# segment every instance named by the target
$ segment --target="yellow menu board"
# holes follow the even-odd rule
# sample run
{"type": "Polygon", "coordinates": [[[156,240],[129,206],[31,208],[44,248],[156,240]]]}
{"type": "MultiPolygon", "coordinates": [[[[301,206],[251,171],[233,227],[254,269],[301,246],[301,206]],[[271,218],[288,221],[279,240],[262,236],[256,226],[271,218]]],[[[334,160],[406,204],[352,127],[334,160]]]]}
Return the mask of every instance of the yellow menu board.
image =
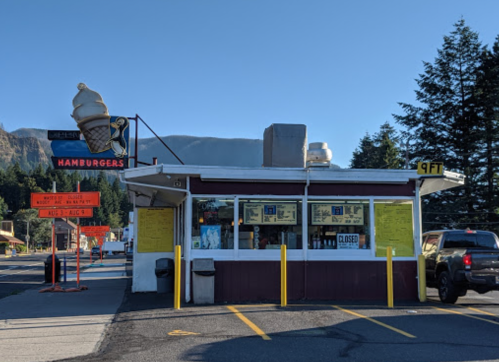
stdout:
{"type": "Polygon", "coordinates": [[[375,204],[375,231],[376,253],[376,257],[386,257],[386,250],[388,246],[392,247],[393,256],[414,256],[413,218],[412,208],[412,204],[395,204],[375,204]]]}
{"type": "Polygon", "coordinates": [[[311,204],[311,225],[364,225],[364,205],[360,204],[323,203],[325,204],[311,204]]]}
{"type": "Polygon", "coordinates": [[[245,203],[243,208],[244,212],[244,224],[249,225],[297,225],[297,203],[271,203],[267,202],[265,203],[245,203]]]}
{"type": "Polygon", "coordinates": [[[137,251],[145,253],[156,252],[173,252],[173,228],[174,224],[172,208],[138,208],[137,251]]]}

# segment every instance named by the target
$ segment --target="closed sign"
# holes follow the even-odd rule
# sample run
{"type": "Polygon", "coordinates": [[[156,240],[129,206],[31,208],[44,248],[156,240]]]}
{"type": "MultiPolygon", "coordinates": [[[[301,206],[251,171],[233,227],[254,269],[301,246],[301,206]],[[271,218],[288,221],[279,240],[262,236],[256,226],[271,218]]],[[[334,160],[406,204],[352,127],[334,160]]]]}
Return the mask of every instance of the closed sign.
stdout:
{"type": "Polygon", "coordinates": [[[359,247],[359,234],[337,234],[337,248],[340,249],[358,249],[359,247]]]}

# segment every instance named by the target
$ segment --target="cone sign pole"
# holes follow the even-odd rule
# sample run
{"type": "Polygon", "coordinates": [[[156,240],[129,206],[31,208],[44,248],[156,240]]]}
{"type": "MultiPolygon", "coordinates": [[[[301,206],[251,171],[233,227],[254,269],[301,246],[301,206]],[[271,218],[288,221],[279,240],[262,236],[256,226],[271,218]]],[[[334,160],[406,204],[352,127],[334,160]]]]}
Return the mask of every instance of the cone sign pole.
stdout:
{"type": "MultiPolygon", "coordinates": [[[[79,289],[80,281],[80,218],[77,218],[77,286],[79,289]]],[[[77,185],[77,192],[80,192],[80,183],[78,180],[77,185]]]]}
{"type": "MultiPolygon", "coordinates": [[[[55,286],[55,263],[56,265],[55,258],[55,224],[56,220],[54,217],[52,224],[52,286],[55,286]]],[[[53,181],[53,191],[55,194],[56,190],[56,183],[57,182],[53,181]]]]}

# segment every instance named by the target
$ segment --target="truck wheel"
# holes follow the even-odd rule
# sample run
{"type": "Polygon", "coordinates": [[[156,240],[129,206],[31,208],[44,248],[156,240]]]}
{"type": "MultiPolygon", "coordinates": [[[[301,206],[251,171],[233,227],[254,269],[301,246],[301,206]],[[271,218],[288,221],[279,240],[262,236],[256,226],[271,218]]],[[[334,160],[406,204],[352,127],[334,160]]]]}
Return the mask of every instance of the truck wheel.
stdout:
{"type": "Polygon", "coordinates": [[[453,304],[458,300],[459,291],[457,287],[453,283],[448,272],[444,271],[439,275],[438,282],[438,291],[440,299],[443,303],[448,303],[453,304]]]}

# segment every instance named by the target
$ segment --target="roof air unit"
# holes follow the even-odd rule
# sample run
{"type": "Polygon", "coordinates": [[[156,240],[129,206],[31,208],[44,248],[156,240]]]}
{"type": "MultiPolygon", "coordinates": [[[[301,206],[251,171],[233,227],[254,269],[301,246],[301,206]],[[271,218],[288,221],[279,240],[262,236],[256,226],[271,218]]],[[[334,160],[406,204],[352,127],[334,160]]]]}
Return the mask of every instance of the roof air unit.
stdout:
{"type": "Polygon", "coordinates": [[[307,152],[307,167],[329,167],[332,157],[332,151],[328,147],[327,143],[319,142],[314,143],[310,143],[309,148],[307,152]]]}

